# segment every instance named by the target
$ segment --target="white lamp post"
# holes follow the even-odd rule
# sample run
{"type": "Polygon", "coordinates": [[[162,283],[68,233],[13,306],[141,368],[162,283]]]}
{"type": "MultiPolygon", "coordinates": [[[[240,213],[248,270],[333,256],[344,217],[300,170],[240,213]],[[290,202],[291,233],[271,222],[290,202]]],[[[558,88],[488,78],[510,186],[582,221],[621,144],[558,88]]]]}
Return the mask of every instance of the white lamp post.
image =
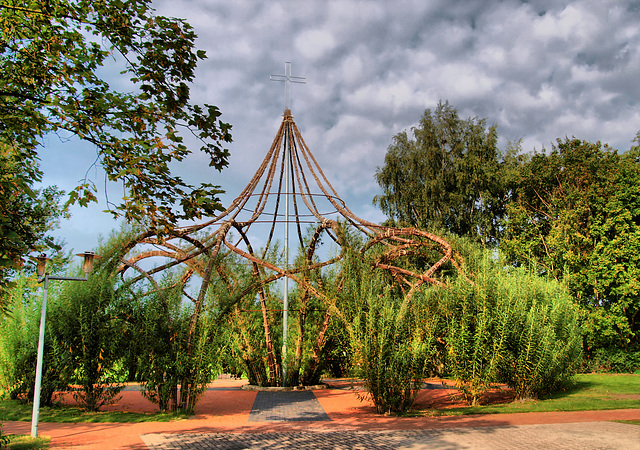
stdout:
{"type": "Polygon", "coordinates": [[[71,277],[51,276],[46,273],[46,264],[49,259],[44,253],[32,259],[37,260],[37,274],[40,279],[39,281],[44,281],[43,298],[40,327],[39,332],[39,339],[37,356],[36,375],[32,416],[31,433],[31,437],[37,437],[40,405],[40,397],[42,377],[42,366],[44,347],[45,321],[46,317],[47,296],[47,292],[49,280],[58,280],[87,281],[89,273],[93,270],[94,259],[101,257],[91,252],[86,252],[76,255],[84,257],[83,270],[86,276],[82,277],[71,277]]]}

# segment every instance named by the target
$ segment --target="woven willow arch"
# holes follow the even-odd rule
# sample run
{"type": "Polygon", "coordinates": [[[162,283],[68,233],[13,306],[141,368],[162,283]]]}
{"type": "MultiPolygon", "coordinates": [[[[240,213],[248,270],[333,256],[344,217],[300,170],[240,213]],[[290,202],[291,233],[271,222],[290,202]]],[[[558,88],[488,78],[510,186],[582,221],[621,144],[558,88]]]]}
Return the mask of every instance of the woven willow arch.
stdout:
{"type": "Polygon", "coordinates": [[[409,296],[419,286],[425,283],[444,286],[444,281],[439,278],[439,271],[448,260],[460,271],[461,261],[447,241],[437,235],[412,228],[390,228],[361,219],[350,210],[332,186],[305,142],[290,112],[287,108],[273,143],[252,179],[227,209],[217,216],[200,224],[176,229],[162,235],[149,231],[138,236],[125,248],[121,272],[132,283],[146,281],[155,289],[159,289],[154,277],[166,270],[179,266],[186,267],[181,281],[186,282],[197,274],[201,281],[196,299],[184,292],[194,302],[194,312],[191,322],[191,334],[195,328],[215,269],[222,280],[229,278],[215,262],[220,251],[235,253],[248,262],[252,268],[254,280],[252,284],[240,292],[235,298],[239,299],[257,289],[262,312],[269,369],[274,384],[281,373],[273,348],[264,286],[287,277],[304,293],[321,299],[327,306],[326,313],[313,355],[320,353],[330,317],[336,313],[334,302],[319,288],[306,280],[301,272],[328,267],[344,258],[344,242],[339,231],[341,226],[351,226],[363,235],[365,244],[359,251],[364,254],[376,246],[385,248],[374,261],[374,266],[389,271],[409,296]],[[294,226],[298,246],[305,249],[306,267],[280,267],[266,258],[267,251],[272,245],[277,227],[288,221],[294,226]],[[427,255],[439,255],[424,272],[418,273],[403,268],[400,262],[403,258],[419,255],[423,257],[427,255]],[[328,236],[340,250],[323,261],[316,252],[317,244],[323,235],[328,236]],[[289,198],[294,206],[291,218],[283,213],[283,204],[286,193],[285,178],[288,163],[290,170],[289,198]],[[261,242],[262,252],[257,252],[252,244],[257,226],[266,231],[266,240],[261,242]],[[315,227],[311,238],[305,246],[303,234],[309,226],[315,227]],[[163,263],[150,268],[144,262],[163,257],[163,263]]]}

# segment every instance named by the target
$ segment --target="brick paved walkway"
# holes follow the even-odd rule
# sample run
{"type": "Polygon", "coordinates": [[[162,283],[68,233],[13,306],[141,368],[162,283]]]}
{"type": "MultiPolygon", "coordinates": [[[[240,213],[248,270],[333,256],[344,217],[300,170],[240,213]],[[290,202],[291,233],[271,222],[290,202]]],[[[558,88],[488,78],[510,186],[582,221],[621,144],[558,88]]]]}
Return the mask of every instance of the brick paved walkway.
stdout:
{"type": "Polygon", "coordinates": [[[276,392],[258,391],[248,420],[251,422],[274,421],[326,421],[330,419],[320,404],[312,391],[286,391],[276,392]]]}
{"type": "Polygon", "coordinates": [[[178,450],[213,449],[225,450],[252,449],[278,450],[283,449],[335,450],[358,449],[364,450],[381,449],[389,450],[454,449],[470,448],[477,449],[525,449],[532,448],[565,449],[640,449],[640,426],[608,422],[589,423],[538,425],[528,425],[505,427],[462,428],[452,429],[406,431],[328,432],[266,433],[201,433],[179,434],[153,434],[141,436],[148,448],[156,450],[174,449],[178,450]]]}

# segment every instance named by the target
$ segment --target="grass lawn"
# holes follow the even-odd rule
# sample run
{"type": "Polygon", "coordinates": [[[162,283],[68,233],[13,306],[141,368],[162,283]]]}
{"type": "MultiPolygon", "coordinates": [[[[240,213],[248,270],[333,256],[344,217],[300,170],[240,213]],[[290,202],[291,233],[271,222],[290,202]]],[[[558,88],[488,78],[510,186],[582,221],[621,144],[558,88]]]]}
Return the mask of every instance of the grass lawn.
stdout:
{"type": "MultiPolygon", "coordinates": [[[[129,423],[152,422],[164,422],[187,419],[190,415],[182,413],[157,413],[149,414],[130,412],[107,411],[91,412],[86,412],[79,408],[66,406],[58,407],[41,407],[40,410],[39,422],[70,423],[129,423]]],[[[31,421],[32,411],[33,404],[24,404],[17,400],[4,399],[6,400],[0,400],[0,422],[13,421],[31,421]]]]}
{"type": "Polygon", "coordinates": [[[10,435],[9,440],[8,449],[30,450],[33,449],[48,449],[50,438],[43,438],[39,437],[34,439],[29,436],[10,435]]]}
{"type": "Polygon", "coordinates": [[[454,415],[477,414],[564,411],[600,410],[640,408],[640,375],[634,374],[577,374],[564,390],[542,399],[525,401],[515,401],[510,403],[446,409],[434,409],[418,411],[414,411],[409,414],[413,416],[428,415],[454,415]]]}

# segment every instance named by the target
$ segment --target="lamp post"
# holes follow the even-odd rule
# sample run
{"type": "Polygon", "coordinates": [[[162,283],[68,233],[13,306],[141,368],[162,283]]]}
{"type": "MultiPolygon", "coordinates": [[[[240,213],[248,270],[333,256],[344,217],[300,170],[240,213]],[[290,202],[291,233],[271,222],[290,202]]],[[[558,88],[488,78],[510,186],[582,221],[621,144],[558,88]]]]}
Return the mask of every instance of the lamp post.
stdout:
{"type": "Polygon", "coordinates": [[[46,317],[47,296],[47,292],[49,280],[87,281],[89,273],[93,271],[93,264],[95,259],[101,257],[91,252],[86,252],[76,255],[84,257],[83,270],[85,277],[73,277],[51,276],[46,272],[46,264],[49,259],[44,253],[32,259],[37,260],[37,274],[40,282],[44,281],[43,294],[43,299],[39,332],[39,338],[36,369],[36,377],[34,391],[34,396],[32,417],[31,432],[32,437],[37,438],[40,403],[40,397],[42,377],[42,370],[44,347],[45,321],[46,317]]]}

